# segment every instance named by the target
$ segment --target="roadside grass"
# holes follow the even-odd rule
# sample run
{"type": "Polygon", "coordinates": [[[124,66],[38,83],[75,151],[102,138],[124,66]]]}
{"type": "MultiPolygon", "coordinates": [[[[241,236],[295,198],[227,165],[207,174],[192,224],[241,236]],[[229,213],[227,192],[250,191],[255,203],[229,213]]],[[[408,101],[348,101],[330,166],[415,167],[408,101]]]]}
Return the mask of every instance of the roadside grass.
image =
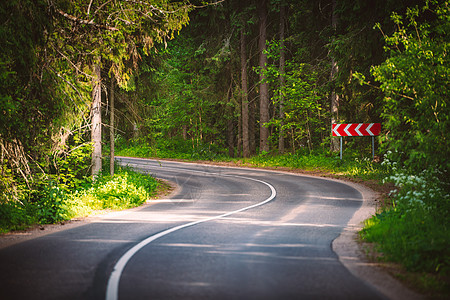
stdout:
{"type": "Polygon", "coordinates": [[[386,177],[383,181],[393,183],[396,188],[390,194],[392,204],[383,208],[376,214],[366,221],[363,230],[359,233],[363,241],[374,244],[376,250],[383,254],[378,258],[383,261],[400,263],[408,273],[399,274],[417,290],[435,299],[448,299],[450,295],[450,228],[449,218],[450,214],[450,196],[448,192],[448,186],[441,179],[445,174],[436,169],[432,170],[426,170],[419,174],[411,174],[402,170],[397,170],[394,175],[386,177]]]}
{"type": "Polygon", "coordinates": [[[394,268],[394,276],[406,282],[411,288],[427,295],[434,299],[448,299],[449,293],[449,265],[448,230],[444,224],[448,222],[441,214],[431,214],[427,211],[417,207],[405,213],[394,209],[385,210],[365,221],[365,226],[360,233],[361,238],[364,242],[373,244],[378,255],[376,259],[381,263],[398,263],[402,268],[394,268]]]}
{"type": "Polygon", "coordinates": [[[228,162],[243,166],[252,167],[272,168],[281,167],[292,169],[298,169],[310,171],[319,171],[337,175],[346,176],[363,179],[375,179],[380,180],[385,176],[389,174],[389,169],[379,163],[374,162],[370,156],[363,155],[356,151],[347,150],[344,159],[340,160],[339,155],[325,151],[314,151],[304,150],[298,151],[294,154],[288,153],[282,155],[267,153],[258,154],[249,158],[231,158],[226,154],[226,150],[210,145],[200,145],[193,147],[190,141],[176,141],[171,143],[169,148],[158,148],[147,144],[131,143],[116,150],[116,156],[123,156],[166,159],[175,159],[187,161],[203,161],[228,162]]]}
{"type": "Polygon", "coordinates": [[[128,143],[121,141],[117,146],[115,154],[118,156],[143,157],[147,158],[151,157],[163,159],[177,159],[191,161],[205,160],[208,161],[223,161],[230,160],[226,154],[226,150],[211,144],[194,143],[190,141],[175,138],[169,141],[160,141],[157,145],[153,146],[146,143],[142,143],[138,141],[129,141],[128,143]]]}
{"type": "Polygon", "coordinates": [[[86,216],[97,210],[103,210],[107,209],[116,210],[121,210],[138,206],[142,204],[148,199],[154,195],[159,184],[157,180],[150,176],[121,167],[117,168],[114,177],[105,174],[96,180],[90,188],[78,190],[73,193],[69,194],[65,203],[65,209],[67,213],[66,218],[69,219],[82,216],[86,216]]]}
{"type": "Polygon", "coordinates": [[[281,167],[292,169],[297,169],[309,171],[317,171],[332,174],[336,176],[344,176],[363,179],[380,179],[390,171],[366,156],[363,156],[355,152],[349,153],[342,161],[336,154],[332,154],[325,152],[316,151],[311,153],[305,151],[303,152],[298,152],[294,154],[288,153],[281,155],[262,154],[249,158],[237,160],[244,165],[256,167],[268,167],[272,168],[281,167]]]}
{"type": "Polygon", "coordinates": [[[283,168],[316,172],[320,174],[325,173],[338,178],[350,178],[368,184],[380,191],[388,190],[383,197],[382,204],[377,213],[365,222],[365,226],[359,234],[362,241],[366,243],[372,243],[378,254],[377,259],[381,261],[393,262],[401,265],[395,275],[419,292],[436,299],[448,299],[450,295],[450,234],[449,230],[450,202],[447,174],[436,168],[425,170],[419,175],[398,167],[396,162],[390,160],[390,153],[374,160],[355,151],[347,151],[342,162],[337,154],[321,151],[299,151],[294,154],[273,155],[267,152],[248,158],[231,158],[221,153],[213,155],[209,151],[190,149],[184,152],[178,152],[174,149],[156,149],[147,145],[133,145],[118,151],[118,155],[151,158],[162,158],[195,161],[199,160],[231,163],[238,166],[269,168],[283,168]]]}
{"type": "Polygon", "coordinates": [[[47,182],[35,190],[22,193],[22,199],[19,201],[0,201],[0,233],[5,233],[14,230],[23,230],[35,224],[51,224],[75,218],[88,216],[98,210],[103,210],[107,209],[116,210],[120,210],[138,206],[154,195],[160,183],[151,176],[136,172],[130,169],[117,166],[114,177],[107,175],[101,175],[94,183],[87,180],[83,186],[75,190],[67,189],[67,187],[52,181],[47,182]]]}

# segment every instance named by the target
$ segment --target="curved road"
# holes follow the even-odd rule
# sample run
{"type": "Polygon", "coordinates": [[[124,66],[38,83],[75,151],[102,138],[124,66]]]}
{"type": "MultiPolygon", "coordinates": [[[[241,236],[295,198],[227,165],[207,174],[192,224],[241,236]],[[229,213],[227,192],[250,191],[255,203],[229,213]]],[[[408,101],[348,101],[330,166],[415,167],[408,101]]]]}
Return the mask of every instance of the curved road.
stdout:
{"type": "Polygon", "coordinates": [[[373,287],[352,275],[341,263],[331,247],[332,241],[339,236],[354,213],[362,205],[362,196],[358,191],[340,182],[318,178],[261,170],[223,167],[129,158],[117,158],[121,163],[179,184],[179,188],[173,196],[143,207],[95,218],[85,225],[62,231],[0,249],[0,299],[385,299],[373,287]]]}

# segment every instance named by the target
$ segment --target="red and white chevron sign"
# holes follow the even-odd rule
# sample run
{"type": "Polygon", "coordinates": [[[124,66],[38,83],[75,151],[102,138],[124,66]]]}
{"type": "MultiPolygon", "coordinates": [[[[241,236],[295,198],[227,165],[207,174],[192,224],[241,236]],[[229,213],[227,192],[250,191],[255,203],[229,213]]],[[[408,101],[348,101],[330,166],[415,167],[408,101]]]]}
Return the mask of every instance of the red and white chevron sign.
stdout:
{"type": "Polygon", "coordinates": [[[356,123],[354,124],[332,124],[332,135],[335,136],[376,136],[380,134],[381,128],[381,123],[356,123]]]}

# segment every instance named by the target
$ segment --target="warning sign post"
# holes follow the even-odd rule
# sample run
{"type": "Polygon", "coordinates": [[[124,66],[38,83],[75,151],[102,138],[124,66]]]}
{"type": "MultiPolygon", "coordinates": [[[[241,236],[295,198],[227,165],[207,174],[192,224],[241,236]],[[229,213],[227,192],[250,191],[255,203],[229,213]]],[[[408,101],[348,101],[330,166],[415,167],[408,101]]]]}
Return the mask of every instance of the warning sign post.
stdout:
{"type": "Polygon", "coordinates": [[[372,156],[374,159],[374,136],[378,136],[381,131],[381,123],[354,123],[352,124],[332,124],[332,136],[340,136],[340,158],[342,161],[342,153],[343,143],[342,136],[372,136],[372,156]]]}

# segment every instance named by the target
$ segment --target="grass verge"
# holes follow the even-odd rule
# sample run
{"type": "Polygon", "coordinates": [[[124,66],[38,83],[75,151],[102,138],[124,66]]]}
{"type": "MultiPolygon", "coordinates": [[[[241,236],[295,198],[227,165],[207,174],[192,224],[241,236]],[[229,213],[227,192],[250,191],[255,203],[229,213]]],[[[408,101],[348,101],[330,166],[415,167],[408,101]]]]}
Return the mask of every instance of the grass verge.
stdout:
{"type": "Polygon", "coordinates": [[[156,179],[151,176],[142,174],[123,167],[117,167],[115,177],[107,175],[101,176],[93,183],[88,184],[84,187],[73,191],[65,188],[53,182],[49,182],[37,190],[29,191],[28,195],[24,195],[22,201],[16,201],[0,202],[0,233],[5,233],[14,230],[23,230],[35,224],[51,224],[80,217],[84,217],[89,215],[96,211],[105,209],[120,210],[138,206],[155,195],[160,184],[156,179]]]}

